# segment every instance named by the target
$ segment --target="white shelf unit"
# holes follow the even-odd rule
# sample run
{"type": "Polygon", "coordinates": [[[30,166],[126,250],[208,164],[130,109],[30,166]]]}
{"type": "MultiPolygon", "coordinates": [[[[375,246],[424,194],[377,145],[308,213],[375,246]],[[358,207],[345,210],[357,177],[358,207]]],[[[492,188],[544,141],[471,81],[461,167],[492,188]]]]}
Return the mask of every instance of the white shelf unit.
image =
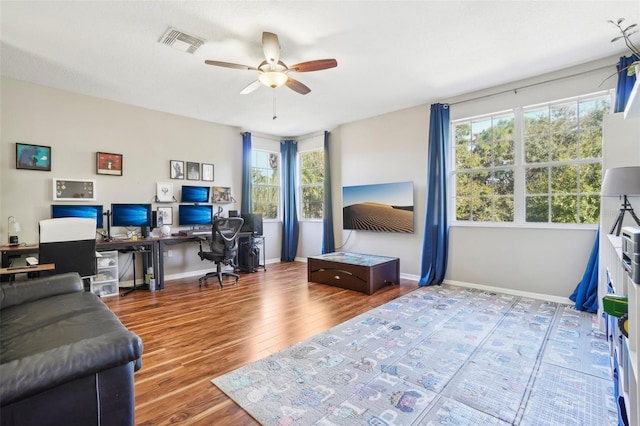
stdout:
{"type": "MultiPolygon", "coordinates": [[[[610,345],[612,367],[618,363],[618,385],[619,395],[624,398],[625,410],[630,425],[640,425],[638,378],[639,361],[638,350],[639,327],[637,311],[640,295],[636,285],[632,283],[622,264],[622,238],[608,234],[615,220],[621,200],[615,197],[602,197],[601,202],[600,236],[599,247],[599,281],[598,285],[599,313],[603,330],[606,330],[610,345]],[[602,308],[602,298],[609,292],[617,295],[628,296],[629,300],[628,310],[630,315],[629,326],[629,338],[623,337],[618,327],[618,318],[606,315],[602,308]]],[[[614,113],[605,117],[603,133],[603,172],[607,169],[617,167],[636,166],[640,165],[640,118],[620,113],[614,113]]],[[[640,197],[629,197],[629,200],[636,210],[640,207],[640,197]]],[[[627,213],[623,226],[633,226],[636,224],[627,213]]]]}
{"type": "Polygon", "coordinates": [[[110,251],[106,252],[101,252],[99,257],[96,259],[97,263],[97,272],[91,283],[91,292],[101,297],[105,297],[118,295],[119,287],[118,255],[118,251],[110,251]]]}

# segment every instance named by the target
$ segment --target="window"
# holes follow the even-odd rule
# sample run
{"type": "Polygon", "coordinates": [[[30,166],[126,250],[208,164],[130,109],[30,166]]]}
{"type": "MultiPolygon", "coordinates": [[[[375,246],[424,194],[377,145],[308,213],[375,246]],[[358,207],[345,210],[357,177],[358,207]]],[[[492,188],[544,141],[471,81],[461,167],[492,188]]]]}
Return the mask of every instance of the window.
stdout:
{"type": "Polygon", "coordinates": [[[452,122],[452,194],[456,220],[472,222],[580,224],[596,224],[599,220],[600,199],[599,194],[602,175],[602,121],[609,110],[610,100],[608,94],[597,94],[517,109],[506,112],[452,122]]]}
{"type": "Polygon", "coordinates": [[[252,150],[252,213],[262,213],[264,219],[278,219],[278,213],[280,186],[279,159],[279,153],[256,150],[252,150]]]}
{"type": "Polygon", "coordinates": [[[323,218],[324,196],[324,149],[302,152],[298,153],[299,161],[299,173],[301,209],[301,218],[309,220],[320,220],[323,218]]]}

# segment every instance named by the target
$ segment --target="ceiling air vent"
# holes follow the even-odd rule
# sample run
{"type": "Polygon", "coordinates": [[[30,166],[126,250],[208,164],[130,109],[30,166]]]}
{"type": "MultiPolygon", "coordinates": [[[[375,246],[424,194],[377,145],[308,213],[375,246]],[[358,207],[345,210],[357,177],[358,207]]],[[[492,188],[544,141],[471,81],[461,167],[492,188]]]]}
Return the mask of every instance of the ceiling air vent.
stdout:
{"type": "Polygon", "coordinates": [[[206,40],[183,32],[174,28],[169,28],[161,38],[160,42],[184,52],[193,54],[198,48],[204,44],[206,40]]]}

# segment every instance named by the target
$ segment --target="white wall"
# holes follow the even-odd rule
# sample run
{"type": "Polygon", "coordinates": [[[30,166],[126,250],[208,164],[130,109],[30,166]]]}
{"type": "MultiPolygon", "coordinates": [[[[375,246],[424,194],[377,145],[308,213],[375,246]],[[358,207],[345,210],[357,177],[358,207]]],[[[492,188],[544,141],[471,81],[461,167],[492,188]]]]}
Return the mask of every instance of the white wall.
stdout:
{"type": "MultiPolygon", "coordinates": [[[[177,227],[177,204],[154,204],[157,181],[172,182],[178,200],[182,184],[210,184],[230,187],[238,203],[221,205],[226,210],[240,208],[242,149],[240,129],[139,108],[105,100],[79,95],[9,79],[2,77],[0,173],[0,240],[7,242],[7,216],[14,215],[20,222],[23,229],[19,236],[22,242],[38,243],[38,220],[50,217],[50,206],[52,202],[52,178],[94,179],[96,183],[97,201],[90,203],[103,205],[107,210],[112,202],[134,202],[153,203],[154,207],[161,206],[172,206],[174,210],[174,231],[177,227]],[[52,172],[15,170],[15,142],[52,146],[52,172]],[[214,164],[214,182],[169,180],[169,160],[204,162],[214,164]],[[123,154],[123,177],[96,175],[96,151],[123,154]]],[[[210,263],[201,261],[196,254],[196,247],[190,244],[171,246],[172,257],[166,257],[165,269],[168,277],[188,271],[197,271],[211,268],[210,263]]],[[[115,228],[112,233],[121,232],[115,228]]]]}

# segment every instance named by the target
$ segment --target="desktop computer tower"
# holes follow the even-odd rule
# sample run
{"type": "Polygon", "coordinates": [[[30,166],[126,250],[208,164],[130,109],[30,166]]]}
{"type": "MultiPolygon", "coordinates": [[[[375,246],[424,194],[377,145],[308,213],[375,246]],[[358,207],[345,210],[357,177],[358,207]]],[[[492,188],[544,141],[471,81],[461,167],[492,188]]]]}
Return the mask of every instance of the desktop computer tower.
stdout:
{"type": "Polygon", "coordinates": [[[244,219],[244,223],[241,232],[250,232],[255,235],[263,235],[263,219],[262,214],[256,213],[244,213],[240,216],[244,219]]]}

